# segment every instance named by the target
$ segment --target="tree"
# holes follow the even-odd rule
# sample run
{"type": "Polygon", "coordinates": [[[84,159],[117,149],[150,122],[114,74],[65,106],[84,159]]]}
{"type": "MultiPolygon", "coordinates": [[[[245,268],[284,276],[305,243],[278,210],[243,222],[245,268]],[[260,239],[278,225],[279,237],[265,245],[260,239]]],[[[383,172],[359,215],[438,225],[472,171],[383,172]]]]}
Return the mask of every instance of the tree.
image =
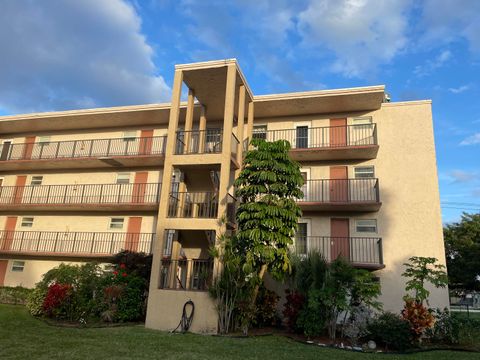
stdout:
{"type": "Polygon", "coordinates": [[[296,232],[298,220],[301,216],[301,211],[296,203],[296,199],[304,197],[301,188],[303,181],[300,171],[300,165],[289,157],[290,144],[284,140],[270,142],[260,139],[253,139],[252,144],[254,148],[247,152],[244,162],[244,168],[235,182],[236,196],[242,200],[236,215],[238,226],[238,231],[236,235],[236,244],[244,259],[243,270],[256,283],[251,300],[252,308],[255,303],[259,287],[267,270],[277,279],[281,279],[285,273],[291,272],[291,265],[289,257],[289,246],[293,243],[292,239],[296,232]]]}
{"type": "Polygon", "coordinates": [[[449,282],[452,286],[470,290],[480,290],[480,214],[470,214],[464,213],[461,218],[461,222],[450,224],[444,227],[444,235],[449,282]]]}
{"type": "Polygon", "coordinates": [[[409,263],[404,263],[406,269],[402,275],[403,276],[410,279],[406,283],[406,292],[413,290],[414,294],[413,298],[407,294],[404,299],[407,301],[412,300],[422,305],[425,300],[428,305],[428,298],[430,293],[425,287],[425,283],[429,282],[437,288],[441,287],[442,288],[446,287],[448,283],[448,278],[446,272],[444,271],[445,266],[437,263],[437,259],[432,257],[418,257],[414,256],[409,259],[409,263]]]}

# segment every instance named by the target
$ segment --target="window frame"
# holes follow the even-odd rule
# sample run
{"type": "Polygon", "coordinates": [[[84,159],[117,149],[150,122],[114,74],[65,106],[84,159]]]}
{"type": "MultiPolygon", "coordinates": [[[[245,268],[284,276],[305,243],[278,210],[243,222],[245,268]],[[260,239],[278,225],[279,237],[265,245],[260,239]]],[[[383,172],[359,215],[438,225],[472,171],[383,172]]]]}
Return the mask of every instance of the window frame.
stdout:
{"type": "Polygon", "coordinates": [[[131,172],[120,172],[116,174],[116,184],[130,184],[131,174],[131,172]],[[127,178],[122,180],[121,177],[122,176],[128,177],[127,178]],[[121,180],[120,182],[118,181],[121,180]],[[126,183],[125,181],[126,179],[126,183]]]}
{"type": "MultiPolygon", "coordinates": [[[[371,178],[375,178],[375,169],[374,165],[366,165],[364,166],[358,166],[354,167],[354,178],[357,179],[371,178]],[[362,169],[366,169],[370,167],[372,176],[357,176],[357,170],[362,169]]],[[[365,175],[365,172],[364,173],[365,175]]]]}
{"type": "Polygon", "coordinates": [[[25,268],[25,261],[15,260],[12,261],[11,272],[23,272],[25,268]],[[21,264],[21,265],[19,264],[20,262],[21,264]]]}
{"type": "Polygon", "coordinates": [[[378,223],[377,219],[355,219],[355,232],[357,233],[361,233],[378,234],[378,223]],[[363,222],[361,221],[366,222],[370,221],[374,222],[374,225],[361,225],[358,223],[363,222]],[[365,230],[359,230],[359,227],[368,228],[373,228],[374,226],[374,230],[373,231],[365,230]]]}
{"type": "Polygon", "coordinates": [[[23,217],[21,218],[20,227],[25,228],[32,228],[34,223],[34,217],[27,216],[29,217],[23,217]],[[31,220],[31,221],[29,220],[30,218],[31,220]]]}
{"type": "Polygon", "coordinates": [[[111,217],[109,223],[109,230],[116,230],[120,229],[121,231],[124,227],[125,223],[125,218],[123,217],[111,217]],[[120,221],[116,222],[118,221],[116,220],[121,220],[121,224],[121,226],[117,226],[120,224],[120,221]]]}
{"type": "Polygon", "coordinates": [[[33,175],[35,176],[31,176],[30,182],[30,186],[39,186],[43,185],[43,179],[44,179],[43,175],[33,175]],[[40,178],[39,181],[40,179],[39,183],[35,183],[39,180],[37,179],[40,178]]]}

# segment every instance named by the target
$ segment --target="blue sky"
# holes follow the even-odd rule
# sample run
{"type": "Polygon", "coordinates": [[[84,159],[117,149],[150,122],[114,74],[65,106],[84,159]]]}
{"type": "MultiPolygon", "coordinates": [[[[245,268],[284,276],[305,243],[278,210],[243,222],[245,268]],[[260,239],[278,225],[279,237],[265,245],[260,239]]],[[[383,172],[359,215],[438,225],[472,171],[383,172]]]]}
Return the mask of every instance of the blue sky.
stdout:
{"type": "Polygon", "coordinates": [[[444,223],[458,220],[462,211],[480,212],[480,0],[301,0],[297,1],[279,0],[208,1],[182,0],[87,0],[77,1],[42,0],[2,0],[0,8],[0,115],[45,111],[169,101],[174,64],[237,57],[255,94],[385,84],[393,101],[432,99],[443,216],[444,223]]]}

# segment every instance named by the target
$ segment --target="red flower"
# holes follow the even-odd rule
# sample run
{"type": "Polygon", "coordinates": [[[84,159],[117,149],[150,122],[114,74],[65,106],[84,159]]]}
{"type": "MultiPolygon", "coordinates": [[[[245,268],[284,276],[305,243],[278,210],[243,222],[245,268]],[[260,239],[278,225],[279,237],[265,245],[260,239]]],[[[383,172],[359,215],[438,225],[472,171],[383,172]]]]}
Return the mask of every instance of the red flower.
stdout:
{"type": "Polygon", "coordinates": [[[120,265],[120,269],[126,269],[126,265],[123,263],[121,264],[120,265]]]}
{"type": "Polygon", "coordinates": [[[114,271],[113,273],[116,277],[118,275],[118,271],[114,271]]]}
{"type": "Polygon", "coordinates": [[[127,275],[127,273],[123,272],[122,275],[124,277],[128,276],[127,275]]]}

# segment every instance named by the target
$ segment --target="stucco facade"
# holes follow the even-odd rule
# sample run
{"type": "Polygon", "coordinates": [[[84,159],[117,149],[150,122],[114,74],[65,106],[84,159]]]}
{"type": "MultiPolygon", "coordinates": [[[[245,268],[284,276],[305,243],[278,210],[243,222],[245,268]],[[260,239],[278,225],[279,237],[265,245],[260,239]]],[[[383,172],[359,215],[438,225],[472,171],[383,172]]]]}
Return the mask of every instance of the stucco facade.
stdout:
{"type": "MultiPolygon", "coordinates": [[[[243,156],[253,136],[273,140],[286,139],[292,144],[291,157],[301,163],[305,196],[299,203],[303,212],[299,232],[295,239],[295,251],[302,253],[314,249],[319,250],[330,260],[343,255],[355,266],[368,269],[377,275],[382,286],[382,301],[386,310],[400,311],[404,293],[403,264],[412,256],[433,256],[445,264],[431,109],[431,101],[385,102],[384,86],[254,96],[235,59],[176,66],[171,103],[0,117],[0,285],[33,286],[47,270],[62,262],[107,261],[110,256],[121,249],[152,252],[154,256],[146,324],[150,328],[170,330],[177,326],[184,302],[192,298],[197,310],[191,331],[216,333],[217,320],[214,303],[208,295],[208,286],[221,269],[221,264],[210,258],[208,249],[216,244],[220,234],[235,230],[233,183],[241,168],[243,156]]],[[[433,290],[431,306],[448,307],[447,290],[433,290]]],[[[270,284],[280,292],[280,284],[270,284]]]]}

